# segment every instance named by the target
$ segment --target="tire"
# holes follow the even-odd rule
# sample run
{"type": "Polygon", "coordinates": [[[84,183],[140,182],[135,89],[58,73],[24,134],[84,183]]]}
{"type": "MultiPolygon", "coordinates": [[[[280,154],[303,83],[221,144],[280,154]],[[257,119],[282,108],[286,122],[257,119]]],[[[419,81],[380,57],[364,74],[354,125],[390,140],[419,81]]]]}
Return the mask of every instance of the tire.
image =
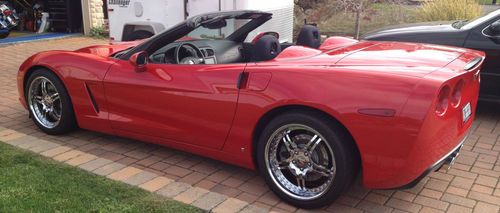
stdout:
{"type": "Polygon", "coordinates": [[[8,37],[10,33],[10,31],[3,31],[5,32],[0,32],[0,39],[3,39],[8,37]]]}
{"type": "Polygon", "coordinates": [[[301,112],[297,111],[280,115],[271,120],[265,128],[259,138],[256,149],[257,162],[259,171],[273,192],[285,201],[297,207],[306,209],[317,208],[330,204],[346,191],[355,179],[359,170],[359,155],[352,138],[340,124],[330,119],[325,119],[323,114],[311,112],[301,112]],[[291,145],[290,152],[285,144],[286,138],[291,138],[287,141],[292,141],[296,148],[291,145]],[[300,188],[298,183],[303,183],[304,188],[300,188]]]}
{"type": "Polygon", "coordinates": [[[71,100],[65,87],[59,78],[52,72],[46,69],[37,69],[29,77],[25,86],[25,96],[29,111],[30,116],[37,126],[44,132],[51,135],[56,135],[71,132],[77,128],[77,123],[75,117],[71,100]],[[41,91],[45,81],[46,92],[41,91]]]}
{"type": "Polygon", "coordinates": [[[152,37],[154,34],[148,31],[140,30],[136,31],[134,31],[130,36],[130,40],[132,41],[144,39],[152,37]]]}

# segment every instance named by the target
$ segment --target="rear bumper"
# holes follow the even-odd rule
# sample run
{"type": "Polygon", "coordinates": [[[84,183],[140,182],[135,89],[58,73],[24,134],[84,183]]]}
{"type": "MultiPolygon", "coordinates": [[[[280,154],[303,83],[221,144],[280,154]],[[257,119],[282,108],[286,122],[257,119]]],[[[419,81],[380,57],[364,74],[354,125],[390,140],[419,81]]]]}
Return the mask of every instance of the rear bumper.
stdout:
{"type": "Polygon", "coordinates": [[[419,176],[415,179],[409,183],[399,187],[391,188],[394,189],[407,189],[415,187],[420,181],[432,172],[437,171],[439,171],[442,167],[446,165],[447,165],[449,169],[453,164],[458,156],[463,145],[465,141],[468,137],[468,133],[454,149],[453,149],[447,154],[437,161],[427,169],[419,176]]]}

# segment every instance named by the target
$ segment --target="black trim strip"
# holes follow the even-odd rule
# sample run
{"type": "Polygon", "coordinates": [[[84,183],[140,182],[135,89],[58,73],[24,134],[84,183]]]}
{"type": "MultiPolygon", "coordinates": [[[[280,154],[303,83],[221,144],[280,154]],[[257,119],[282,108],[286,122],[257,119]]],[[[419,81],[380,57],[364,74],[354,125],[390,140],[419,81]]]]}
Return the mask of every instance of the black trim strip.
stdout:
{"type": "Polygon", "coordinates": [[[96,112],[99,113],[99,109],[98,104],[97,104],[91,91],[87,84],[88,83],[85,83],[85,87],[87,91],[90,98],[92,104],[96,112]]]}

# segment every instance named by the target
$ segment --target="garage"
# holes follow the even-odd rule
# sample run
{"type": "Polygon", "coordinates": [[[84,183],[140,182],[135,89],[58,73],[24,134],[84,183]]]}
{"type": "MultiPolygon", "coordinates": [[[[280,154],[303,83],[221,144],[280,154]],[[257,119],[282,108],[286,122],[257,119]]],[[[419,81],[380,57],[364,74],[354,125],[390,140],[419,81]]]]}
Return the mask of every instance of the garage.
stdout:
{"type": "Polygon", "coordinates": [[[11,29],[9,36],[5,39],[0,40],[0,44],[4,43],[35,40],[66,36],[77,33],[83,33],[82,1],[64,0],[10,0],[8,1],[0,1],[0,4],[5,4],[15,12],[19,18],[17,26],[11,29]]]}

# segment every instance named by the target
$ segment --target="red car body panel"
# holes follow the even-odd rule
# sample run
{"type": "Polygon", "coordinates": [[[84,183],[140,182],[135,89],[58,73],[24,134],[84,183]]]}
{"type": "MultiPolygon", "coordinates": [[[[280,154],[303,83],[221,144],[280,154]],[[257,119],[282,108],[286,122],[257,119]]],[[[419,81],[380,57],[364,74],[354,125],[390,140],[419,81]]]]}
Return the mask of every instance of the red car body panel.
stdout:
{"type": "Polygon", "coordinates": [[[475,115],[463,123],[461,108],[469,102],[474,113],[477,104],[479,85],[478,73],[481,63],[466,71],[462,68],[474,58],[485,56],[482,52],[457,48],[418,44],[390,42],[359,42],[344,38],[331,38],[320,50],[297,46],[288,47],[275,59],[269,62],[208,65],[148,64],[145,72],[137,72],[129,62],[108,57],[113,53],[130,47],[136,43],[95,46],[72,52],[66,51],[56,51],[40,53],[30,58],[21,66],[18,78],[20,100],[25,106],[24,91],[26,74],[34,67],[45,67],[55,72],[66,86],[71,97],[78,124],[82,128],[141,140],[181,149],[255,170],[254,155],[255,136],[260,131],[259,122],[271,113],[293,107],[299,107],[319,110],[339,121],[353,137],[361,156],[364,185],[371,188],[395,188],[410,183],[459,144],[466,136],[475,115]],[[446,84],[452,88],[461,80],[465,83],[461,102],[456,108],[450,106],[444,115],[440,116],[435,113],[438,93],[446,84]],[[238,89],[237,82],[243,72],[246,77],[238,89]]]}

